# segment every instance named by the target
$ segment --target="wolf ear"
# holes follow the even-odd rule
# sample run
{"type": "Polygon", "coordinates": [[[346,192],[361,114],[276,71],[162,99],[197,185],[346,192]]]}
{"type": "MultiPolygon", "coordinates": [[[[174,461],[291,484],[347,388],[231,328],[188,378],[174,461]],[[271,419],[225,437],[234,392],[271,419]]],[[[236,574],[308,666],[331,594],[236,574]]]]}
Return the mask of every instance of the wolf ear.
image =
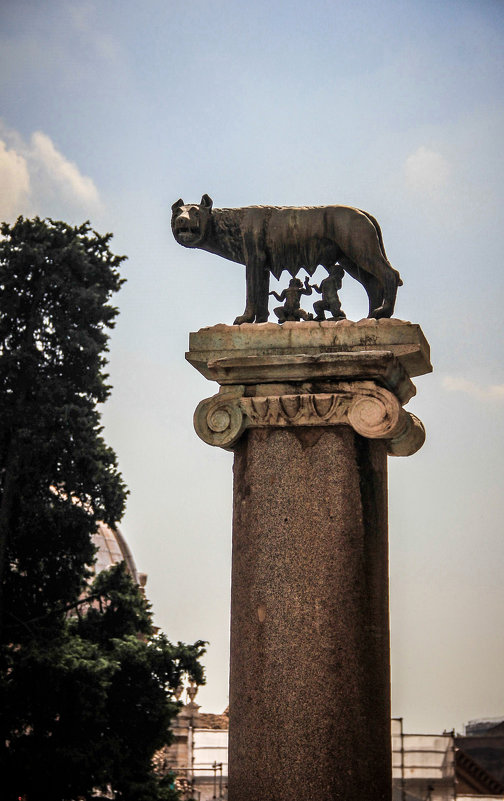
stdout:
{"type": "Polygon", "coordinates": [[[209,196],[208,194],[204,194],[201,199],[201,201],[200,205],[211,210],[211,209],[213,205],[213,201],[209,196]]]}
{"type": "Polygon", "coordinates": [[[172,212],[174,212],[179,208],[184,205],[184,201],[180,198],[172,205],[172,212]]]}

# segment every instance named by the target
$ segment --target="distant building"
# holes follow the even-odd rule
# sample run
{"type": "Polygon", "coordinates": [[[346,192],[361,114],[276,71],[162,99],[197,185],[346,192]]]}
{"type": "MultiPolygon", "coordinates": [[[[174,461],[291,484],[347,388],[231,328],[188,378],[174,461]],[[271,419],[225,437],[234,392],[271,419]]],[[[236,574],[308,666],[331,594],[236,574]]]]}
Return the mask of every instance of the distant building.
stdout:
{"type": "MultiPolygon", "coordinates": [[[[504,784],[498,777],[504,769],[504,720],[491,721],[488,728],[475,728],[475,721],[467,725],[465,736],[456,736],[454,732],[439,734],[411,734],[403,732],[402,719],[392,719],[393,801],[504,801],[504,784]]],[[[193,798],[199,801],[227,798],[227,757],[228,715],[227,710],[221,715],[202,714],[194,703],[194,696],[182,709],[173,728],[175,739],[173,745],[160,751],[155,759],[160,772],[172,770],[178,777],[184,798],[193,798]]]]}
{"type": "Polygon", "coordinates": [[[462,751],[477,764],[497,782],[504,786],[504,717],[499,718],[474,720],[466,724],[464,736],[456,736],[455,741],[456,747],[462,751]]]}
{"type": "Polygon", "coordinates": [[[93,544],[97,547],[96,560],[94,567],[94,571],[96,574],[117,564],[124,561],[128,572],[138,586],[144,588],[147,580],[147,574],[138,572],[130,549],[121,531],[117,526],[113,529],[105,523],[100,522],[96,531],[92,538],[93,544]]]}
{"type": "MultiPolygon", "coordinates": [[[[421,734],[407,734],[403,732],[402,719],[392,719],[392,730],[393,778],[394,782],[393,801],[463,801],[493,799],[491,801],[504,800],[504,784],[467,750],[468,737],[456,737],[454,732],[446,732],[441,735],[421,734]]],[[[504,767],[501,754],[501,769],[504,767]]]]}
{"type": "Polygon", "coordinates": [[[161,750],[155,755],[155,765],[158,772],[164,774],[172,770],[177,778],[177,786],[181,793],[183,799],[194,799],[198,801],[209,801],[215,799],[227,799],[228,761],[228,737],[229,719],[227,710],[221,714],[202,713],[199,706],[194,701],[196,688],[188,691],[191,697],[188,703],[184,705],[172,726],[174,741],[172,745],[161,750]]]}

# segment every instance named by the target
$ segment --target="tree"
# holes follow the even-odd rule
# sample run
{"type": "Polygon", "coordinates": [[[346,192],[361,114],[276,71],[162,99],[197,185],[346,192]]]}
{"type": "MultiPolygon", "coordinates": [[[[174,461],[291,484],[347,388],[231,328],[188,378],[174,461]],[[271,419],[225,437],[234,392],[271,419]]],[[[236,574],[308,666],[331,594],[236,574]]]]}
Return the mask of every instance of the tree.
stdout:
{"type": "Polygon", "coordinates": [[[94,548],[91,538],[100,520],[113,526],[122,517],[127,493],[113,451],[104,443],[97,404],[106,400],[110,390],[104,370],[109,328],[113,327],[118,310],[109,301],[122,284],[118,269],[124,257],[112,255],[109,246],[111,235],[100,236],[86,223],[76,228],[59,221],[19,218],[13,226],[2,224],[0,246],[0,548],[0,767],[4,799],[25,797],[30,801],[61,801],[89,795],[93,788],[112,789],[116,798],[131,801],[161,801],[175,796],[151,771],[152,752],[169,741],[169,724],[178,709],[172,694],[185,673],[200,684],[205,680],[199,659],[204,652],[204,642],[173,646],[164,635],[155,635],[148,604],[121,565],[96,577],[90,585],[94,548]]]}

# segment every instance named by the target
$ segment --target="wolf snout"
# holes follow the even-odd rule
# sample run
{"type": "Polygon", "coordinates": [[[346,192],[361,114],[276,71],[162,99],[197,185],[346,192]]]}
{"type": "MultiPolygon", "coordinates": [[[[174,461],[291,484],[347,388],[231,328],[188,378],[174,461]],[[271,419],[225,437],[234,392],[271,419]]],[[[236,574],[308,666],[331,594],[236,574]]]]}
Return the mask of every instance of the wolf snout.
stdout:
{"type": "Polygon", "coordinates": [[[190,218],[188,213],[183,213],[178,215],[174,221],[174,226],[177,228],[187,228],[190,224],[190,218]]]}

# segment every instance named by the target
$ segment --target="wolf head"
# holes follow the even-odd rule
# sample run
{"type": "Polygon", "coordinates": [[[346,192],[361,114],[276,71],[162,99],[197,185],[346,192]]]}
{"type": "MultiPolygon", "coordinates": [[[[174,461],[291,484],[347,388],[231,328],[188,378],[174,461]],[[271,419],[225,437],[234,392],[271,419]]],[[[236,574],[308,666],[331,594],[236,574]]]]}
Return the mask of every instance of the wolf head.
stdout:
{"type": "Polygon", "coordinates": [[[177,200],[172,207],[172,219],[171,224],[174,237],[177,242],[186,247],[199,247],[204,241],[207,234],[213,202],[211,198],[205,193],[202,197],[200,204],[185,204],[182,199],[177,200]]]}

